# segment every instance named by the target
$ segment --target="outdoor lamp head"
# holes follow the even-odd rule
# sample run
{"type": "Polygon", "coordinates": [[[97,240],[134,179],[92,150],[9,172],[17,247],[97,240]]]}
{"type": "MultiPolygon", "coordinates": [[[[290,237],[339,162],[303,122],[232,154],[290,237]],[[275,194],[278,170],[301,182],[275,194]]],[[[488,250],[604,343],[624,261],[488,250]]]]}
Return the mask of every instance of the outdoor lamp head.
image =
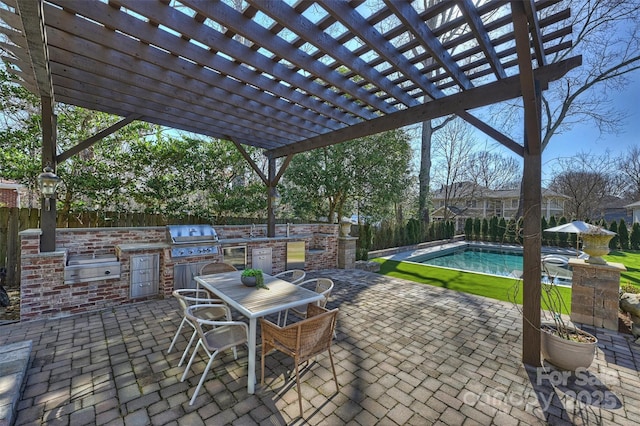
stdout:
{"type": "Polygon", "coordinates": [[[280,202],[281,197],[278,191],[274,188],[273,192],[271,196],[271,201],[272,205],[274,208],[278,206],[280,202]]]}
{"type": "Polygon", "coordinates": [[[43,171],[38,177],[38,181],[41,193],[44,197],[49,198],[54,198],[57,187],[61,181],[59,177],[53,173],[53,169],[47,164],[43,171]]]}

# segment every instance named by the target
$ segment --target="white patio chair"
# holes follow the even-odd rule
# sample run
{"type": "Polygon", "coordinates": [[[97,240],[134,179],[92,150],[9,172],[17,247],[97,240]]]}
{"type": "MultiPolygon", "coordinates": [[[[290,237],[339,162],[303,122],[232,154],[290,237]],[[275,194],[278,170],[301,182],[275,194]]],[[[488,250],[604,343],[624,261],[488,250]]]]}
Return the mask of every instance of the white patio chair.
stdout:
{"type": "Polygon", "coordinates": [[[191,306],[198,304],[207,304],[207,309],[201,309],[200,316],[208,320],[218,320],[222,319],[231,320],[230,312],[224,304],[222,300],[210,298],[209,293],[204,290],[184,289],[173,290],[173,295],[177,300],[180,306],[183,316],[181,323],[175,334],[167,353],[171,352],[185,324],[191,327],[192,331],[191,337],[183,353],[178,366],[182,365],[188,352],[192,345],[197,333],[195,325],[190,321],[186,315],[187,309],[191,306]]]}
{"type": "MultiPolygon", "coordinates": [[[[237,359],[236,346],[248,343],[248,327],[244,322],[238,321],[215,321],[209,320],[202,316],[203,311],[206,314],[210,309],[219,307],[221,305],[203,305],[195,305],[188,307],[185,316],[194,325],[199,337],[197,344],[180,381],[184,381],[191,366],[200,347],[204,348],[205,351],[210,358],[191,399],[189,405],[193,404],[201,388],[215,358],[217,354],[225,350],[233,348],[234,352],[234,358],[237,359]],[[203,327],[205,324],[214,328],[208,331],[204,331],[203,327]]],[[[230,317],[230,309],[226,306],[222,306],[227,312],[227,316],[230,317]]]]}
{"type": "MultiPolygon", "coordinates": [[[[316,278],[303,281],[296,285],[308,288],[315,284],[314,291],[323,295],[324,297],[315,304],[323,309],[326,305],[331,292],[334,286],[334,282],[328,278],[316,278]]],[[[299,307],[287,309],[284,316],[283,326],[286,326],[288,315],[290,311],[303,320],[307,317],[307,306],[301,306],[299,307]]]]}

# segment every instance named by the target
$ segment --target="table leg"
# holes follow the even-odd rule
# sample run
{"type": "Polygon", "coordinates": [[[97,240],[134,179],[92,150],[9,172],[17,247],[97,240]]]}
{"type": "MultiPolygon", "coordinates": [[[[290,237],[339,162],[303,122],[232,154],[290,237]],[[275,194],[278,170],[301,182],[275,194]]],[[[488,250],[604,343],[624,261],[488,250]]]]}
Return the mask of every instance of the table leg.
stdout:
{"type": "Polygon", "coordinates": [[[257,318],[249,318],[249,333],[248,356],[248,394],[255,394],[256,372],[255,364],[256,362],[256,338],[257,318]]]}

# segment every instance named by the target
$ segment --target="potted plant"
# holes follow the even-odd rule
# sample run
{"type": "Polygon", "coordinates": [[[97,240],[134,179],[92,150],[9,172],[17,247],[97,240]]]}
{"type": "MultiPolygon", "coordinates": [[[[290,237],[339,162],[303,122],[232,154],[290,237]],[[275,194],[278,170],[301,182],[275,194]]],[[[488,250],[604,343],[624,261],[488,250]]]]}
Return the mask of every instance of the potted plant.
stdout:
{"type": "Polygon", "coordinates": [[[246,269],[242,271],[241,276],[241,281],[245,286],[254,287],[252,286],[264,287],[264,278],[263,273],[261,269],[253,269],[249,268],[251,269],[246,269]]]}
{"type": "Polygon", "coordinates": [[[597,338],[589,333],[579,329],[571,322],[562,317],[562,312],[567,310],[561,295],[555,282],[555,277],[551,277],[547,272],[548,279],[542,283],[542,295],[541,304],[544,311],[540,329],[541,333],[541,351],[544,359],[563,370],[574,371],[579,368],[589,368],[594,358],[597,347],[597,338]]]}

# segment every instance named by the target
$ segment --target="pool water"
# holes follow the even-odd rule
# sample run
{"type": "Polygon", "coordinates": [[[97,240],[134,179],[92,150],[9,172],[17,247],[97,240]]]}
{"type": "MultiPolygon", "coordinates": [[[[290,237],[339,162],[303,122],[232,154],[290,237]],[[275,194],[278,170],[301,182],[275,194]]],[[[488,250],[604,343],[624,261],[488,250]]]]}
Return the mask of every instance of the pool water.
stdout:
{"type": "MultiPolygon", "coordinates": [[[[522,251],[480,248],[474,247],[468,247],[427,254],[407,259],[405,260],[438,267],[442,267],[501,276],[520,278],[523,270],[523,258],[522,251]]],[[[554,274],[558,274],[558,284],[570,284],[571,278],[571,271],[567,268],[562,268],[554,267],[554,274]]]]}

